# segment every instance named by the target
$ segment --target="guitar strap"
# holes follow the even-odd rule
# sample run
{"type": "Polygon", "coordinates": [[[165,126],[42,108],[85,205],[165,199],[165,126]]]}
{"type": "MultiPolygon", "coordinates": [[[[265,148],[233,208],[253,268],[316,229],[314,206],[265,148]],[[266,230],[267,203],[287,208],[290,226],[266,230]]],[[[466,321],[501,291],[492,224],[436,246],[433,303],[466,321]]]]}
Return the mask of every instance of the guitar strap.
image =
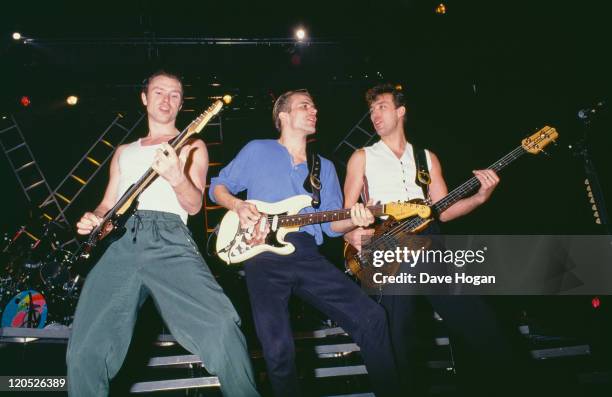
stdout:
{"type": "Polygon", "coordinates": [[[416,173],[415,182],[418,186],[420,186],[423,192],[426,201],[429,197],[429,185],[431,181],[430,175],[427,164],[426,153],[424,149],[417,146],[413,144],[413,156],[415,160],[416,173]]]}
{"type": "Polygon", "coordinates": [[[363,179],[363,187],[361,193],[360,192],[361,199],[364,204],[369,202],[370,197],[369,194],[369,189],[367,177],[364,174],[363,179]]]}
{"type": "Polygon", "coordinates": [[[311,204],[313,208],[317,209],[320,207],[321,201],[320,193],[322,186],[320,179],[321,165],[321,160],[319,155],[315,151],[311,151],[308,147],[307,149],[307,164],[309,172],[304,182],[304,189],[309,192],[312,196],[312,200],[311,204]]]}

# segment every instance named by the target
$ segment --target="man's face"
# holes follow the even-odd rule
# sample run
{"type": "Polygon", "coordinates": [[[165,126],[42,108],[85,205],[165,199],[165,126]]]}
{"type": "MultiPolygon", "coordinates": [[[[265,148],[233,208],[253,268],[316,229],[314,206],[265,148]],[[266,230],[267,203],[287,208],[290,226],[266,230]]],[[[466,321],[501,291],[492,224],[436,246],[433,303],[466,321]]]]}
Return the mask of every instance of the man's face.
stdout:
{"type": "Polygon", "coordinates": [[[385,93],[378,96],[370,106],[370,117],[376,131],[380,136],[384,136],[388,135],[397,129],[403,121],[403,117],[405,113],[405,108],[402,106],[396,108],[393,99],[393,95],[390,93],[385,93]]]}
{"type": "Polygon", "coordinates": [[[161,75],[154,78],[149,82],[147,93],[141,95],[143,103],[146,107],[149,118],[161,124],[175,123],[174,122],[182,105],[182,90],[181,83],[175,79],[170,77],[161,75]]]}
{"type": "Polygon", "coordinates": [[[316,132],[317,110],[312,99],[309,95],[297,93],[290,98],[290,111],[286,112],[285,125],[289,126],[292,130],[297,130],[305,132],[307,136],[316,132]]]}

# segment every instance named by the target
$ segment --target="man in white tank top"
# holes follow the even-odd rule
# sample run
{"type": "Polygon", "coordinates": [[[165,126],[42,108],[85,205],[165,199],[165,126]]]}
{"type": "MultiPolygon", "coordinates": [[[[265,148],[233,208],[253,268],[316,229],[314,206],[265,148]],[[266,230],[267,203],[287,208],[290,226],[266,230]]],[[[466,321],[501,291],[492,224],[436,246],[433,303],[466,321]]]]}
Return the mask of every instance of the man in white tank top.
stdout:
{"type": "MultiPolygon", "coordinates": [[[[383,84],[370,89],[366,95],[374,128],[380,137],[380,141],[353,154],[348,163],[344,189],[346,209],[356,203],[365,187],[370,200],[383,202],[402,201],[416,198],[429,199],[434,203],[441,199],[448,193],[440,162],[434,153],[426,150],[426,159],[431,181],[429,185],[429,197],[424,197],[423,190],[415,181],[416,169],[412,146],[407,140],[404,129],[404,120],[406,112],[403,93],[390,84],[383,84]]],[[[466,340],[473,352],[480,354],[487,365],[509,357],[511,353],[508,341],[501,336],[502,332],[491,310],[478,296],[426,296],[427,300],[442,317],[455,335],[466,340]]],[[[417,393],[423,393],[418,382],[424,378],[419,372],[423,366],[419,359],[418,333],[415,325],[417,296],[387,294],[383,292],[379,300],[387,312],[395,357],[405,388],[417,393]]],[[[459,201],[439,215],[439,220],[445,222],[467,214],[488,200],[500,180],[492,169],[473,171],[481,186],[475,194],[459,201]]],[[[361,237],[375,233],[373,229],[359,228],[345,235],[345,240],[356,248],[361,250],[361,237]]],[[[479,385],[470,385],[476,390],[479,385]]]]}
{"type": "Polygon", "coordinates": [[[67,354],[69,395],[74,396],[102,396],[108,394],[109,382],[121,367],[129,346],[138,310],[147,295],[151,295],[162,317],[173,335],[182,346],[200,357],[205,368],[219,377],[224,396],[258,396],[245,339],[239,328],[240,320],[233,306],[218,284],[201,256],[186,227],[187,215],[194,215],[201,209],[208,165],[208,156],[205,144],[200,140],[193,140],[177,154],[167,142],[180,133],[175,126],[176,117],[182,105],[183,89],[179,77],[161,70],[152,75],[145,84],[141,97],[147,111],[149,134],[135,142],[118,147],[111,161],[109,182],[102,201],[94,211],[85,213],[77,224],[78,234],[87,235],[100,223],[106,212],[115,205],[124,192],[151,167],[160,175],[139,197],[138,211],[126,222],[127,232],[107,249],[87,278],[77,307],[67,354]]]}

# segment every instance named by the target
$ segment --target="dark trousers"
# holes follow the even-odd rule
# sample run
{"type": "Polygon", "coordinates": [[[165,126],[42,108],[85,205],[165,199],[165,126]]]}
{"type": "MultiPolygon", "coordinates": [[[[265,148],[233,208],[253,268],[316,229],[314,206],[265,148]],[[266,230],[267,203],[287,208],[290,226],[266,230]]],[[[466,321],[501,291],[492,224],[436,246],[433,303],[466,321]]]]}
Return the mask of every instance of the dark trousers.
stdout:
{"type": "Polygon", "coordinates": [[[412,391],[417,395],[424,394],[426,366],[420,327],[417,317],[420,300],[425,299],[442,318],[451,338],[452,347],[457,371],[463,391],[473,393],[488,393],[493,391],[484,387],[485,384],[496,385],[496,390],[504,384],[508,387],[517,382],[516,366],[520,360],[507,330],[503,328],[494,310],[480,296],[434,296],[384,295],[379,299],[388,314],[394,354],[404,389],[412,391]]]}
{"type": "MultiPolygon", "coordinates": [[[[416,395],[425,394],[423,389],[426,385],[426,351],[423,347],[422,317],[418,316],[422,303],[427,303],[441,316],[450,336],[453,356],[462,391],[474,395],[482,393],[486,395],[494,394],[511,393],[520,382],[516,379],[520,376],[518,370],[525,358],[517,352],[516,342],[496,311],[481,296],[463,295],[400,295],[384,294],[385,289],[377,299],[384,308],[388,317],[394,355],[401,378],[403,389],[412,391],[416,395]],[[495,384],[495,392],[487,387],[495,384]]],[[[439,226],[434,223],[421,234],[431,236],[432,248],[444,248],[442,243],[434,236],[439,233],[439,226]]]]}
{"type": "Polygon", "coordinates": [[[197,249],[188,230],[178,215],[154,211],[138,211],[127,223],[128,232],[111,245],[88,276],[77,307],[67,353],[69,396],[106,396],[109,390],[109,380],[117,374],[127,353],[139,309],[147,296],[151,295],[160,313],[176,340],[191,353],[199,355],[206,369],[219,377],[224,396],[241,397],[258,397],[245,339],[239,327],[240,320],[233,306],[216,281],[197,249]]]}
{"type": "Polygon", "coordinates": [[[270,381],[276,396],[300,396],[295,363],[295,350],[287,303],[292,293],[296,295],[319,310],[341,326],[359,346],[368,371],[372,386],[377,396],[398,396],[398,378],[391,347],[387,322],[384,309],[374,302],[355,284],[320,254],[313,237],[305,233],[292,233],[286,240],[294,244],[297,251],[287,256],[265,253],[261,254],[245,263],[246,278],[257,334],[262,345],[270,381]]]}

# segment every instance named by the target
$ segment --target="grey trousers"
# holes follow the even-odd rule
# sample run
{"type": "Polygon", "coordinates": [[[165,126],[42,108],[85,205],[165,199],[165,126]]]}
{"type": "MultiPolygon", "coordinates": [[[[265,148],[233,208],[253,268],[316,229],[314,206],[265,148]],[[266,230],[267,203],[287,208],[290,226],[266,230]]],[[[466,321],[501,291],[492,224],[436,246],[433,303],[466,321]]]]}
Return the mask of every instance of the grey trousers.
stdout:
{"type": "Polygon", "coordinates": [[[183,347],[200,357],[207,371],[218,376],[224,396],[258,396],[244,336],[239,328],[240,320],[233,306],[216,281],[197,249],[187,228],[177,215],[153,211],[139,211],[127,221],[127,233],[110,246],[87,277],[76,311],[67,353],[69,396],[108,396],[109,382],[121,368],[131,340],[138,310],[149,293],[171,333],[183,347]]]}

